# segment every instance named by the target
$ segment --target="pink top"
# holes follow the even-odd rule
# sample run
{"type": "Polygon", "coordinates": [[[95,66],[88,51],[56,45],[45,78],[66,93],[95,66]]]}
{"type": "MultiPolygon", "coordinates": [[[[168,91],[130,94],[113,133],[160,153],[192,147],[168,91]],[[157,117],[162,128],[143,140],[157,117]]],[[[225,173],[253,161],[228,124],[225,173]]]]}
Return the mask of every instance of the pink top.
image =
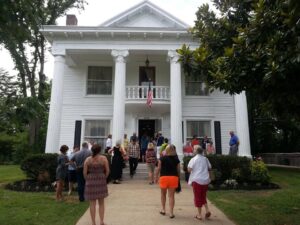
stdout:
{"type": "Polygon", "coordinates": [[[215,149],[213,145],[209,144],[208,144],[206,148],[207,152],[207,154],[214,154],[215,153],[215,149]]]}

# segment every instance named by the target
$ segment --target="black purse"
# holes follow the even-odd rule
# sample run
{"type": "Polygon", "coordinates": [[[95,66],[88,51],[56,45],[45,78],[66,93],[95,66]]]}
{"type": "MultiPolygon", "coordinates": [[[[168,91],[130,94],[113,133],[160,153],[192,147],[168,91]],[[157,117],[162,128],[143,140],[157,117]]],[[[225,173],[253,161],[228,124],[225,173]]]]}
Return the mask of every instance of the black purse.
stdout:
{"type": "Polygon", "coordinates": [[[175,190],[176,193],[180,193],[182,191],[181,186],[180,180],[179,178],[178,185],[178,186],[175,190]]]}

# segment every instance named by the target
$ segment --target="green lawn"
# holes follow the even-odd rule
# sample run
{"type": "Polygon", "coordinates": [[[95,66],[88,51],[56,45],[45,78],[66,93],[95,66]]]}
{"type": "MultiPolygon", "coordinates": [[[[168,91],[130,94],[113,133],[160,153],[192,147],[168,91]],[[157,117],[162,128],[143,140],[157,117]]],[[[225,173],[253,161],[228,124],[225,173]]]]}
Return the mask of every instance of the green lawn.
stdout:
{"type": "MultiPolygon", "coordinates": [[[[54,197],[55,193],[30,193],[5,190],[2,185],[0,188],[0,225],[60,225],[62,224],[67,225],[74,225],[87,209],[89,205],[86,203],[79,203],[77,199],[77,195],[67,196],[65,202],[56,202],[54,197]]],[[[20,166],[8,166],[0,166],[0,184],[22,179],[25,177],[19,167],[20,166]]]]}
{"type": "Polygon", "coordinates": [[[0,165],[0,184],[3,183],[7,183],[19,180],[25,179],[26,177],[22,170],[21,170],[19,165],[0,165]]]}
{"type": "Polygon", "coordinates": [[[239,225],[300,225],[300,170],[293,169],[269,168],[270,173],[272,177],[272,181],[280,185],[282,189],[274,190],[250,191],[210,191],[208,195],[209,199],[227,215],[231,219],[239,225]]]}

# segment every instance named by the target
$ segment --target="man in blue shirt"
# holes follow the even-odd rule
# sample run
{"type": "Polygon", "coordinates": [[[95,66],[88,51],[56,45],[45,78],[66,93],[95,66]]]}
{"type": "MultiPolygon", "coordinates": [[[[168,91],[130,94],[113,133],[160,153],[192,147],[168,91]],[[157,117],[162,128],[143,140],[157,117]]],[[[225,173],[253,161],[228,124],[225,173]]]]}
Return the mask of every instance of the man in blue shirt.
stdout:
{"type": "Polygon", "coordinates": [[[238,152],[239,142],[239,138],[235,135],[233,131],[230,131],[229,133],[231,137],[229,143],[230,148],[229,151],[229,155],[237,156],[238,152]]]}

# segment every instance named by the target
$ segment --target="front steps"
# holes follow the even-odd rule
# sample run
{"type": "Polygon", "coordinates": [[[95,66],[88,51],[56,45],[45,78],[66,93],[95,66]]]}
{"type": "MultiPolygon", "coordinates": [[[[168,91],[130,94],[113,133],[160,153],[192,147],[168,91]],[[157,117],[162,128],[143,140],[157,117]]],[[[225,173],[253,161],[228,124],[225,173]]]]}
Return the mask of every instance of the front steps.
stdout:
{"type": "MultiPolygon", "coordinates": [[[[133,179],[137,180],[147,180],[148,178],[148,173],[147,164],[145,163],[140,163],[139,161],[139,163],[136,170],[136,174],[133,176],[133,179]]],[[[126,164],[126,168],[123,169],[123,174],[122,179],[124,180],[128,180],[132,179],[130,176],[129,163],[128,161],[126,164]]]]}

